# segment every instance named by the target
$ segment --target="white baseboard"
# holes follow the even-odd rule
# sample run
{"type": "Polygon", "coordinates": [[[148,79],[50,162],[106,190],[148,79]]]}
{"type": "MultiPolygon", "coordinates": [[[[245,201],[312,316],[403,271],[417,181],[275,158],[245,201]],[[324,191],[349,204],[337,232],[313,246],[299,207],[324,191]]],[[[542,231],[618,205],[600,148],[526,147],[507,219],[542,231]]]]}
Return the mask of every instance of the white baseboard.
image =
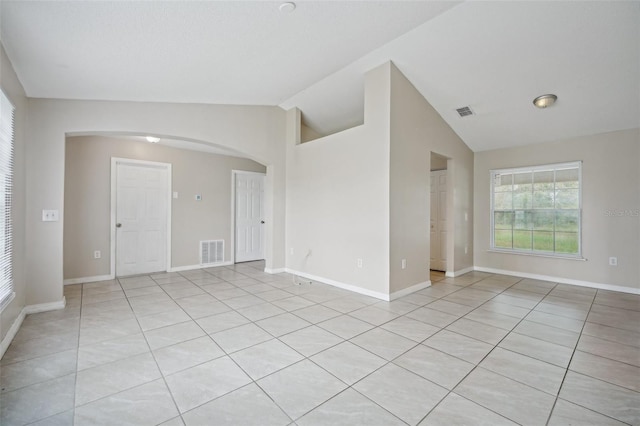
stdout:
{"type": "Polygon", "coordinates": [[[274,269],[269,268],[265,268],[264,271],[265,273],[272,274],[277,274],[287,272],[286,269],[287,268],[272,268],[274,269]]]}
{"type": "Polygon", "coordinates": [[[4,337],[0,343],[0,360],[3,356],[17,333],[25,318],[26,317],[25,308],[23,308],[20,313],[14,321],[4,337]]]}
{"type": "Polygon", "coordinates": [[[210,268],[215,267],[229,266],[235,264],[232,262],[220,262],[220,263],[201,265],[202,264],[195,265],[191,265],[175,267],[170,268],[167,272],[180,272],[194,270],[210,268]]]}
{"type": "Polygon", "coordinates": [[[390,294],[389,298],[391,301],[420,290],[426,288],[430,287],[432,284],[430,280],[422,283],[419,283],[409,287],[390,294]]]}
{"type": "Polygon", "coordinates": [[[21,311],[10,327],[5,336],[0,343],[0,359],[2,358],[11,343],[18,332],[27,314],[31,314],[62,309],[66,306],[66,300],[63,296],[63,299],[57,302],[53,302],[33,305],[24,306],[21,311]]]}
{"type": "Polygon", "coordinates": [[[286,272],[315,281],[330,285],[357,293],[376,298],[382,300],[386,301],[390,301],[389,295],[382,293],[369,290],[356,286],[321,277],[287,268],[284,268],[286,272]]]}
{"type": "Polygon", "coordinates": [[[449,271],[445,273],[445,276],[448,277],[453,278],[471,272],[475,270],[473,266],[466,268],[456,271],[449,271]]]}
{"type": "Polygon", "coordinates": [[[640,289],[608,284],[585,281],[538,274],[490,268],[475,266],[473,270],[484,272],[508,275],[539,280],[579,286],[627,293],[634,294],[640,294],[640,289]]]}
{"type": "Polygon", "coordinates": [[[64,285],[70,285],[88,283],[102,281],[112,280],[116,277],[113,275],[98,275],[100,276],[83,277],[79,278],[65,279],[63,282],[64,285]]]}
{"type": "Polygon", "coordinates": [[[64,309],[66,305],[66,299],[63,295],[63,298],[59,301],[40,304],[30,305],[25,306],[23,309],[25,312],[25,314],[32,314],[50,311],[64,309]]]}

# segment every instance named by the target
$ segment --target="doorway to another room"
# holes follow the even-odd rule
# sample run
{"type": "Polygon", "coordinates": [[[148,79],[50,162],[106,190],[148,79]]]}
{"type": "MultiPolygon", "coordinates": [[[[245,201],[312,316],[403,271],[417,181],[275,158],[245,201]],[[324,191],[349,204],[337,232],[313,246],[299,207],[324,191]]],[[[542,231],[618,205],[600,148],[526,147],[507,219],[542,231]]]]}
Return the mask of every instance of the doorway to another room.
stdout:
{"type": "Polygon", "coordinates": [[[234,183],[235,239],[235,263],[264,260],[265,233],[264,228],[264,201],[265,173],[238,171],[233,171],[234,183]]]}
{"type": "Polygon", "coordinates": [[[447,157],[431,152],[430,209],[430,268],[432,272],[437,271],[443,273],[447,272],[447,245],[449,226],[447,218],[447,213],[448,161],[447,157]]]}

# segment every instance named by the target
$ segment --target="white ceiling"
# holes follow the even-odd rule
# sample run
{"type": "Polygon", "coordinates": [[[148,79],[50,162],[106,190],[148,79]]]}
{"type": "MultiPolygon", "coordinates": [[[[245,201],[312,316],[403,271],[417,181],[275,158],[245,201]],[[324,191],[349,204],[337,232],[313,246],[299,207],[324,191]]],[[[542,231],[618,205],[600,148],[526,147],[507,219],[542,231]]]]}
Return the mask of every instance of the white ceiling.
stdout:
{"type": "Polygon", "coordinates": [[[296,11],[286,15],[277,10],[280,2],[264,1],[110,1],[0,1],[0,37],[29,97],[267,105],[301,108],[307,124],[326,134],[362,122],[363,73],[391,59],[469,146],[477,151],[596,133],[640,126],[640,1],[615,2],[519,2],[347,1],[298,1],[296,11]],[[536,95],[552,92],[560,97],[555,107],[537,111],[530,102],[536,95]],[[469,104],[477,115],[460,119],[454,109],[469,104]]]}

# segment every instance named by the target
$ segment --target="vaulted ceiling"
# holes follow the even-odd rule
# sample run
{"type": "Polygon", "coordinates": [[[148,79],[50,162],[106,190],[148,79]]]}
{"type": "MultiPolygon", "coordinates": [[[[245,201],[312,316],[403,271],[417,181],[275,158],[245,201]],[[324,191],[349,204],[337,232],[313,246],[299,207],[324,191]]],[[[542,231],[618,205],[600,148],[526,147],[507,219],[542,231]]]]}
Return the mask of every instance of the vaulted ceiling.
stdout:
{"type": "Polygon", "coordinates": [[[640,1],[616,2],[532,1],[526,2],[348,1],[298,1],[294,12],[279,11],[280,2],[264,1],[0,1],[0,38],[29,97],[261,105],[278,105],[286,109],[296,106],[302,110],[307,123],[321,133],[329,134],[361,122],[363,114],[363,76],[366,71],[391,59],[467,144],[475,151],[540,142],[640,126],[640,1]],[[542,111],[531,105],[534,97],[548,92],[558,95],[557,104],[542,111]],[[469,105],[475,114],[461,119],[455,109],[469,105]]]}

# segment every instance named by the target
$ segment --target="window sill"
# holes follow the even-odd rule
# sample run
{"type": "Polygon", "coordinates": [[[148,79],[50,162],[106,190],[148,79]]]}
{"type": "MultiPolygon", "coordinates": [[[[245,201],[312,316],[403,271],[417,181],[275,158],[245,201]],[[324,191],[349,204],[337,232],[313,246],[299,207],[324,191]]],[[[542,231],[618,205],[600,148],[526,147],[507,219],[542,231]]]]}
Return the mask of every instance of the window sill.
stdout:
{"type": "Polygon", "coordinates": [[[548,258],[557,259],[567,260],[582,261],[587,261],[587,259],[581,256],[561,255],[556,255],[540,253],[530,252],[526,252],[510,250],[490,249],[486,252],[494,253],[511,254],[515,255],[528,256],[548,258]]]}

